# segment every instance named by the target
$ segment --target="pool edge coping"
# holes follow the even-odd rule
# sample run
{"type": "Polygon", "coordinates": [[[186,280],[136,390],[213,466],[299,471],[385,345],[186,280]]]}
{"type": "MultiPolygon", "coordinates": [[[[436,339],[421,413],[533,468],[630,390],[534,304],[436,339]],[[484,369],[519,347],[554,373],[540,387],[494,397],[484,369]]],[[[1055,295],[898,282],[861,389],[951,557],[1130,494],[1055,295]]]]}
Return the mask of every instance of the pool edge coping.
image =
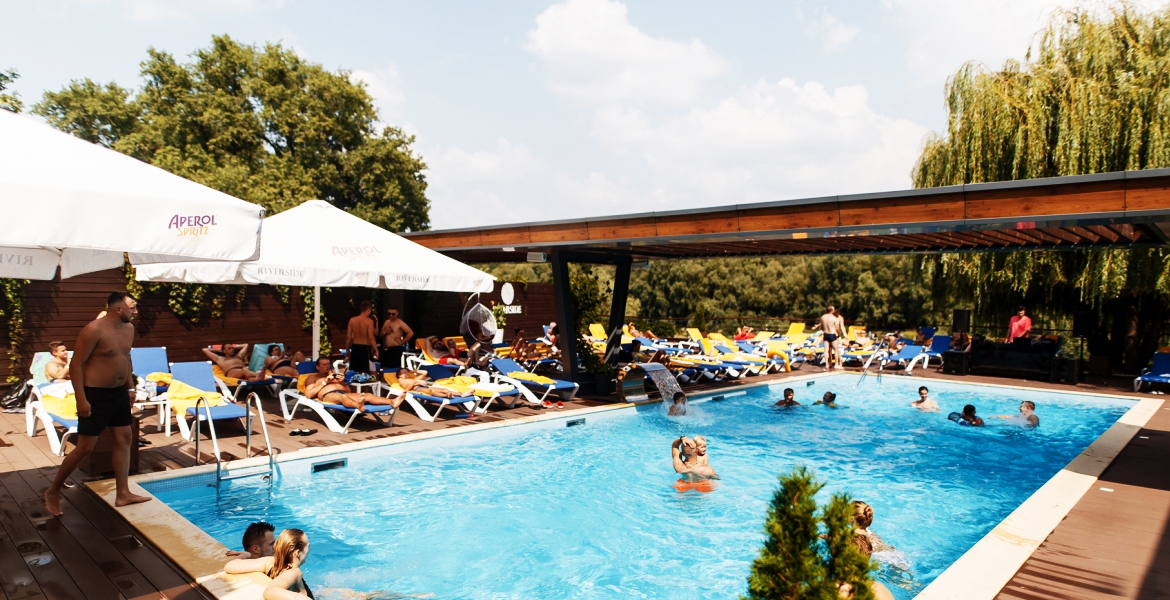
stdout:
{"type": "MultiPolygon", "coordinates": [[[[1100,474],[1163,404],[1164,400],[1091,392],[1024,387],[980,382],[971,385],[1133,400],[1136,404],[1070,463],[1059,471],[978,542],[962,555],[916,596],[915,600],[932,600],[936,598],[993,598],[1087,491],[1100,474]],[[970,575],[949,577],[945,583],[935,586],[961,563],[968,569],[980,570],[985,555],[1003,550],[995,545],[985,552],[981,547],[1041,493],[1066,472],[1088,478],[1079,493],[1062,495],[1061,499],[1067,504],[1060,516],[988,595],[979,595],[986,587],[986,572],[971,588],[970,575]],[[1145,403],[1154,406],[1140,424],[1126,425],[1132,428],[1116,448],[1109,447],[1097,457],[1087,456],[1090,450],[1133,412],[1145,403]],[[1089,476],[1067,470],[1083,458],[1101,464],[1097,475],[1089,476]]],[[[114,504],[114,479],[85,482],[86,487],[164,554],[190,578],[219,600],[251,600],[261,596],[268,579],[261,574],[229,575],[223,571],[228,548],[161,501],[118,507],[114,504]]],[[[617,402],[603,406],[587,407],[548,414],[541,414],[383,438],[343,443],[326,447],[304,448],[274,457],[276,462],[294,461],[411,442],[560,419],[564,417],[615,411],[663,402],[659,398],[638,402],[617,402]]],[[[779,386],[810,379],[858,374],[854,372],[826,372],[797,375],[780,380],[740,384],[732,388],[700,392],[695,398],[713,397],[755,388],[779,386]]],[[[134,475],[129,479],[132,492],[153,496],[141,487],[143,483],[214,472],[214,463],[179,469],[134,475]]],[[[223,463],[222,469],[240,469],[267,464],[267,457],[254,457],[223,463]]],[[[897,378],[936,382],[941,380],[898,373],[897,378]]],[[[1038,514],[1051,514],[1048,506],[1036,504],[1034,512],[1038,514]]],[[[1001,577],[1006,568],[995,568],[994,577],[1001,577]]],[[[1019,546],[996,537],[1000,545],[1019,546]]],[[[965,382],[943,379],[955,383],[965,382]]]]}

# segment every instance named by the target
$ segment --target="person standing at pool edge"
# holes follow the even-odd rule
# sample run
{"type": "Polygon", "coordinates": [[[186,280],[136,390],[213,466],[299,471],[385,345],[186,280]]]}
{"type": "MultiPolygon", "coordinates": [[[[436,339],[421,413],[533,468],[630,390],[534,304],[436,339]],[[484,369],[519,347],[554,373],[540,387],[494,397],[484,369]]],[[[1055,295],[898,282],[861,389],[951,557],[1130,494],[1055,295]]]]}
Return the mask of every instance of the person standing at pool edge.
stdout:
{"type": "Polygon", "coordinates": [[[99,435],[108,427],[113,432],[112,465],[115,472],[116,488],[115,505],[119,507],[149,501],[150,497],[132,494],[128,486],[132,419],[131,404],[134,393],[134,380],[131,370],[130,352],[135,334],[131,321],[136,312],[136,300],[126,292],[120,291],[108,295],[106,316],[91,322],[83,328],[76,342],[71,372],[75,392],[78,420],[76,445],[63,461],[51,486],[46,490],[44,499],[47,512],[55,516],[63,515],[60,505],[60,492],[68,477],[93,450],[99,435]]]}
{"type": "Polygon", "coordinates": [[[824,356],[824,363],[826,370],[831,369],[835,363],[833,357],[833,353],[837,338],[836,329],[837,319],[834,306],[830,305],[826,308],[826,313],[821,316],[818,323],[813,329],[821,328],[823,334],[824,356]]]}
{"type": "Polygon", "coordinates": [[[374,320],[371,315],[372,305],[368,300],[364,300],[359,304],[360,314],[350,319],[347,325],[346,336],[346,345],[350,352],[349,357],[349,369],[356,372],[365,373],[370,373],[374,371],[373,362],[378,359],[374,320]]]}
{"type": "Polygon", "coordinates": [[[414,336],[414,332],[404,321],[399,318],[399,309],[395,306],[390,306],[387,311],[387,317],[382,326],[380,331],[383,341],[383,347],[381,359],[384,368],[395,369],[402,367],[402,357],[405,347],[414,336]]]}

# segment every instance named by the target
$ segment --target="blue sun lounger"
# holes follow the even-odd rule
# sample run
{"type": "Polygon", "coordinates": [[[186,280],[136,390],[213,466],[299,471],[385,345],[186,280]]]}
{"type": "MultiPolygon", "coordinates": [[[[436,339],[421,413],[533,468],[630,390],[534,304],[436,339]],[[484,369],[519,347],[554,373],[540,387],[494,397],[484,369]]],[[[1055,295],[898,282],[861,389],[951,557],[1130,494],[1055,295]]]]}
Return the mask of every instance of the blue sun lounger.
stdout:
{"type": "Polygon", "coordinates": [[[26,430],[28,437],[35,437],[38,422],[44,427],[51,449],[57,456],[63,456],[66,441],[70,435],[76,435],[78,420],[54,414],[48,411],[43,404],[43,395],[52,395],[63,397],[72,392],[72,384],[68,382],[44,383],[35,384],[32,388],[32,396],[26,405],[26,430]],[[58,436],[57,425],[62,427],[66,430],[58,436]]]}
{"type": "Polygon", "coordinates": [[[911,360],[906,370],[907,373],[911,372],[917,360],[921,359],[922,368],[928,368],[930,359],[937,358],[940,365],[943,363],[943,353],[950,350],[951,340],[949,336],[944,336],[940,335],[932,338],[931,346],[923,350],[923,353],[911,360]]]}
{"type": "Polygon", "coordinates": [[[915,345],[906,345],[898,352],[881,359],[883,368],[890,363],[902,364],[904,362],[909,365],[924,352],[924,347],[915,345]]]}
{"type": "Polygon", "coordinates": [[[1139,391],[1147,384],[1153,385],[1158,384],[1170,385],[1170,353],[1158,352],[1153,355],[1151,367],[1143,370],[1141,375],[1134,380],[1134,390],[1139,391]]]}
{"type": "Polygon", "coordinates": [[[521,387],[535,390],[543,391],[543,395],[538,399],[532,398],[530,402],[540,403],[546,400],[548,395],[555,391],[564,400],[571,400],[576,394],[579,389],[579,384],[570,381],[556,380],[552,384],[516,378],[515,374],[528,374],[530,373],[514,360],[507,358],[493,359],[490,364],[498,372],[497,380],[509,383],[520,389],[521,387]]]}
{"type": "Polygon", "coordinates": [[[397,412],[397,408],[387,404],[367,404],[364,412],[339,404],[321,402],[307,397],[303,391],[303,380],[309,375],[316,373],[316,362],[308,360],[295,365],[299,374],[296,386],[280,391],[278,396],[285,421],[291,421],[300,407],[308,408],[317,414],[323,423],[332,433],[345,434],[358,417],[364,414],[368,415],[381,425],[391,427],[397,412]],[[348,415],[348,419],[343,425],[331,414],[348,415]],[[295,400],[290,408],[289,399],[295,400]]]}

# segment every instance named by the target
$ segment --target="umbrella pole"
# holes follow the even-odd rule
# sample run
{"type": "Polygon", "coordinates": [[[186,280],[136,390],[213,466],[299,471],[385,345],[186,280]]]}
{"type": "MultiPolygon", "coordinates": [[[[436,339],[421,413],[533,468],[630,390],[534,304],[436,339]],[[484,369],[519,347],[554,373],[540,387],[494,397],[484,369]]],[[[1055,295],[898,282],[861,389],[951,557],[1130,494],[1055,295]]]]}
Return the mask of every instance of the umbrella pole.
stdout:
{"type": "Polygon", "coordinates": [[[312,346],[314,360],[320,357],[320,323],[321,311],[320,286],[314,286],[314,302],[313,323],[312,346]]]}

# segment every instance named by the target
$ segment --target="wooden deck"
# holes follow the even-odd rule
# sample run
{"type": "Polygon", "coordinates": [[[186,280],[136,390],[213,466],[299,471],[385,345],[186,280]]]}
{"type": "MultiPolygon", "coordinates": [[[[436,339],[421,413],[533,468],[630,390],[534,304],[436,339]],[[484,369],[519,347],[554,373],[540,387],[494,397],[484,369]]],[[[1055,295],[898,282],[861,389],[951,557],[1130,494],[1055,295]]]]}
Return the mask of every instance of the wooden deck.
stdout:
{"type": "MultiPolygon", "coordinates": [[[[193,600],[209,597],[157,549],[137,537],[121,517],[80,485],[64,490],[63,501],[65,516],[55,520],[46,514],[40,499],[61,460],[50,453],[43,432],[33,439],[24,434],[24,414],[0,414],[0,600],[35,598],[63,599],[174,598],[193,600]]],[[[1001,593],[1002,598],[1160,598],[1170,596],[1170,534],[1164,528],[1170,516],[1170,471],[1163,466],[1170,455],[1170,411],[1167,407],[1127,447],[1110,468],[1001,593]],[[1107,485],[1113,492],[1099,491],[1107,485]]],[[[300,413],[295,421],[285,424],[274,398],[263,403],[273,444],[277,453],[493,421],[554,411],[537,409],[494,410],[474,420],[442,418],[433,423],[423,422],[409,408],[398,415],[391,429],[361,418],[346,436],[330,433],[311,412],[300,413]],[[312,437],[289,436],[292,428],[318,428],[312,437]]],[[[159,433],[153,408],[141,413],[143,438],[151,443],[140,450],[140,472],[186,468],[194,463],[193,444],[159,433]]],[[[917,373],[927,377],[1044,389],[1088,391],[1129,395],[1124,379],[1071,386],[972,376],[953,378],[932,372],[917,373]]],[[[245,450],[243,427],[227,422],[218,429],[224,459],[243,458],[245,450]]],[[[581,398],[565,405],[567,409],[601,405],[615,399],[581,398]]],[[[688,393],[740,387],[742,382],[689,388],[688,393]]],[[[788,374],[749,379],[749,383],[788,378],[788,374]]],[[[209,441],[201,445],[202,460],[211,460],[209,441]]],[[[79,484],[89,477],[78,471],[72,481],[79,484]]],[[[790,376],[820,372],[815,368],[807,368],[790,376]]],[[[253,448],[261,448],[263,439],[254,434],[253,448]]]]}

